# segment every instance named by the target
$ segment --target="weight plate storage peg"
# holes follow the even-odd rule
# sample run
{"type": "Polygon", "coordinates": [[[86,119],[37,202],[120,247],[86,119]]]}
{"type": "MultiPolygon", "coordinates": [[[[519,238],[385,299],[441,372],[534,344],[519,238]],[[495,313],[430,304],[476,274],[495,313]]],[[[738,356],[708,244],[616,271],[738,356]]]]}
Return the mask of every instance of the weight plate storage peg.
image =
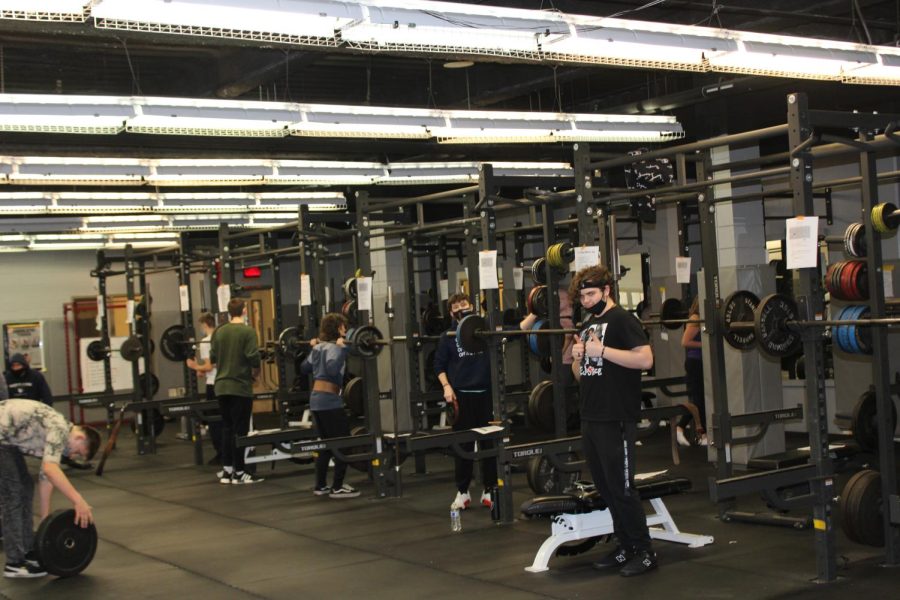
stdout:
{"type": "Polygon", "coordinates": [[[731,323],[740,322],[749,322],[754,320],[754,312],[759,304],[759,298],[750,291],[740,290],[733,293],[726,298],[721,313],[723,336],[725,341],[734,348],[744,350],[752,348],[757,343],[754,329],[730,329],[731,323]]]}
{"type": "Polygon", "coordinates": [[[790,327],[788,322],[797,320],[798,311],[795,302],[790,298],[781,294],[771,294],[761,300],[755,312],[754,323],[754,330],[758,345],[761,351],[770,356],[778,358],[792,355],[798,352],[802,345],[800,335],[790,327]]]}
{"type": "Polygon", "coordinates": [[[75,509],[56,510],[42,521],[35,536],[35,551],[38,561],[47,572],[58,577],[71,577],[80,573],[89,566],[96,552],[98,540],[96,527],[92,524],[84,529],[75,523],[75,509]]]}

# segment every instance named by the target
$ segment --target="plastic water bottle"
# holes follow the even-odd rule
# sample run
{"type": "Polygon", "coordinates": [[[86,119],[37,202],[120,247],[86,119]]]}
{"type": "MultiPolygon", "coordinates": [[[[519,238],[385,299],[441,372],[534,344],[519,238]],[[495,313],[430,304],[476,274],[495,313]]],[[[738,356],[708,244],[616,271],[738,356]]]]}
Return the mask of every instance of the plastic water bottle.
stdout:
{"type": "Polygon", "coordinates": [[[454,532],[458,532],[462,531],[462,527],[461,516],[460,510],[456,508],[451,508],[450,512],[451,530],[454,532]]]}

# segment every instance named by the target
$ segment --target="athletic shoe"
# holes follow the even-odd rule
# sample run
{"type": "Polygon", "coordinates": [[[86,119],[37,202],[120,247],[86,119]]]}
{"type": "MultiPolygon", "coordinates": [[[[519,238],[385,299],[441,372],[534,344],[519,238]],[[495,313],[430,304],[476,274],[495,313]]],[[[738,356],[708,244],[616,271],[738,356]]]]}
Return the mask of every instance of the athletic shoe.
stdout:
{"type": "Polygon", "coordinates": [[[483,507],[491,509],[493,505],[492,497],[490,491],[485,490],[482,494],[480,502],[483,507]]]}
{"type": "Polygon", "coordinates": [[[329,494],[329,498],[335,499],[354,498],[360,496],[360,491],[344,483],[340,488],[336,488],[329,494]]]}
{"type": "Polygon", "coordinates": [[[37,558],[36,554],[33,550],[26,553],[25,558],[25,562],[26,564],[36,568],[40,568],[41,566],[37,558]]]}
{"type": "Polygon", "coordinates": [[[216,472],[216,477],[221,484],[231,484],[232,482],[233,472],[225,471],[224,469],[216,472]]]}
{"type": "Polygon", "coordinates": [[[451,505],[450,509],[464,510],[468,509],[471,503],[471,498],[469,492],[458,492],[454,500],[451,505]]]}
{"type": "Polygon", "coordinates": [[[332,487],[325,485],[327,486],[314,488],[313,493],[315,496],[319,496],[330,495],[332,492],[332,487]]]}
{"type": "Polygon", "coordinates": [[[636,553],[625,565],[620,571],[620,575],[627,577],[632,576],[640,575],[657,568],[658,564],[656,554],[650,550],[644,550],[636,553]]]}
{"type": "Polygon", "coordinates": [[[260,482],[264,481],[264,479],[251,474],[246,472],[241,473],[235,473],[231,479],[231,483],[237,485],[251,484],[260,482]]]}
{"type": "Polygon", "coordinates": [[[7,563],[4,570],[4,577],[9,578],[36,578],[46,576],[47,572],[42,568],[38,566],[33,566],[27,562],[20,563],[22,564],[15,565],[7,563]]]}
{"type": "Polygon", "coordinates": [[[699,445],[704,447],[708,447],[709,443],[708,438],[706,434],[702,434],[699,441],[699,445]]]}
{"type": "Polygon", "coordinates": [[[613,568],[620,568],[626,565],[633,555],[633,553],[622,547],[618,547],[613,551],[611,552],[605,557],[599,561],[592,564],[593,568],[600,570],[607,570],[613,568]]]}
{"type": "Polygon", "coordinates": [[[687,439],[684,433],[683,428],[679,427],[676,430],[676,438],[679,445],[686,447],[690,446],[691,444],[687,439]]]}

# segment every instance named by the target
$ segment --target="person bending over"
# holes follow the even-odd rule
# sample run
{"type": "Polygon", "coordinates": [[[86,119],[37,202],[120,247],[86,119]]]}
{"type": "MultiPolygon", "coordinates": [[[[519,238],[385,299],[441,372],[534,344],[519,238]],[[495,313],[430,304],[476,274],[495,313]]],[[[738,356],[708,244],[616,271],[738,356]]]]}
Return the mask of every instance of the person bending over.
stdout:
{"type": "MultiPolygon", "coordinates": [[[[310,408],[320,436],[324,439],[350,436],[350,429],[341,394],[341,388],[344,378],[347,349],[344,338],[348,321],[342,314],[328,312],[321,321],[318,337],[310,340],[310,351],[300,368],[302,374],[312,374],[313,385],[310,397],[310,408]]],[[[343,482],[347,469],[347,463],[335,457],[332,451],[325,449],[319,451],[316,461],[316,483],[313,493],[317,496],[327,495],[334,499],[359,497],[360,491],[343,482]],[[333,457],[335,464],[332,487],[327,486],[327,475],[329,464],[333,457]]]]}
{"type": "Polygon", "coordinates": [[[612,516],[618,548],[593,566],[601,571],[619,568],[622,576],[639,575],[657,567],[657,558],[652,549],[646,518],[634,481],[636,428],[641,408],[641,372],[653,366],[653,354],[639,321],[615,303],[611,295],[613,279],[605,266],[592,266],[577,272],[570,285],[570,296],[578,298],[587,315],[573,344],[573,373],[580,386],[583,452],[594,482],[612,516]]]}
{"type": "Polygon", "coordinates": [[[37,561],[34,550],[33,509],[34,484],[25,462],[24,454],[41,458],[40,485],[40,516],[43,520],[49,513],[51,494],[55,487],[74,505],[76,524],[85,528],[94,521],[91,508],[59,467],[62,456],[91,460],[100,446],[100,435],[94,428],[72,425],[56,410],[38,401],[25,399],[10,399],[0,403],[0,512],[2,516],[6,561],[4,576],[10,578],[32,578],[47,575],[37,561]]]}
{"type": "Polygon", "coordinates": [[[215,395],[219,403],[222,420],[223,469],[218,481],[223,484],[250,484],[264,480],[244,471],[244,452],[236,447],[236,437],[248,435],[253,399],[253,381],[258,377],[260,370],[257,332],[245,324],[246,308],[244,300],[233,297],[228,304],[229,322],[216,329],[211,338],[210,362],[216,366],[215,395]]]}
{"type": "MultiPolygon", "coordinates": [[[[444,332],[440,339],[435,353],[434,368],[443,389],[443,395],[446,403],[454,405],[457,417],[452,430],[457,431],[487,426],[493,417],[490,364],[488,353],[471,353],[463,350],[457,337],[444,332]]],[[[471,497],[468,490],[472,479],[474,464],[472,460],[455,456],[455,479],[458,491],[450,507],[465,510],[471,505],[471,497]]],[[[481,498],[481,505],[490,508],[492,504],[491,490],[497,483],[497,467],[495,458],[486,458],[480,461],[484,488],[481,498]]],[[[455,331],[460,320],[475,312],[466,294],[456,293],[449,298],[448,303],[454,323],[450,331],[455,331]]],[[[474,448],[473,442],[460,445],[468,452],[474,448]]],[[[481,449],[493,447],[490,442],[480,443],[481,449]]]]}

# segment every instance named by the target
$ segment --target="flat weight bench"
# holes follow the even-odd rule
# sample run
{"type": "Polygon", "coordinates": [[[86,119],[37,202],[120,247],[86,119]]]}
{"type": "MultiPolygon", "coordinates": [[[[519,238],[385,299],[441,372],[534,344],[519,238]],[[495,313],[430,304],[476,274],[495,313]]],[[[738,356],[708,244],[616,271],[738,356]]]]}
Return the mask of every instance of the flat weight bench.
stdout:
{"type": "MultiPolygon", "coordinates": [[[[572,494],[537,497],[524,503],[520,510],[525,517],[552,516],[551,534],[540,547],[531,566],[524,569],[533,573],[547,571],[550,558],[555,555],[562,545],[612,534],[614,530],[612,518],[597,490],[590,490],[572,494]]],[[[691,489],[691,482],[685,478],[659,478],[636,484],[641,500],[649,500],[655,512],[646,516],[651,538],[685,544],[692,548],[701,547],[712,543],[715,539],[711,536],[684,533],[679,530],[661,498],[691,489]]],[[[581,551],[589,549],[593,544],[588,544],[581,551]]],[[[570,554],[581,553],[573,550],[570,554]]]]}

